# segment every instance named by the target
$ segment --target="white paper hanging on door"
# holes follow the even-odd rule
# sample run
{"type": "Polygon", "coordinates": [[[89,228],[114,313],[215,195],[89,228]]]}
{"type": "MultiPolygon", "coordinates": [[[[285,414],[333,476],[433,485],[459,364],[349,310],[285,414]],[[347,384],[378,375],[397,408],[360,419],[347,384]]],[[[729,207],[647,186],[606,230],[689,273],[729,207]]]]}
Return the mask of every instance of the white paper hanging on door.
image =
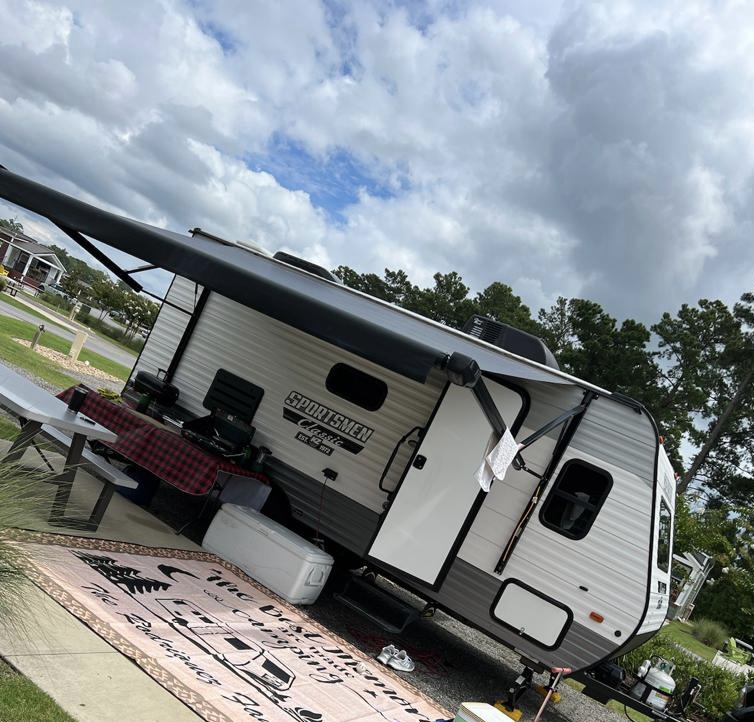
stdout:
{"type": "Polygon", "coordinates": [[[503,480],[506,472],[521,447],[515,440],[507,427],[499,442],[485,457],[476,473],[475,478],[485,492],[489,492],[493,479],[503,480]]]}

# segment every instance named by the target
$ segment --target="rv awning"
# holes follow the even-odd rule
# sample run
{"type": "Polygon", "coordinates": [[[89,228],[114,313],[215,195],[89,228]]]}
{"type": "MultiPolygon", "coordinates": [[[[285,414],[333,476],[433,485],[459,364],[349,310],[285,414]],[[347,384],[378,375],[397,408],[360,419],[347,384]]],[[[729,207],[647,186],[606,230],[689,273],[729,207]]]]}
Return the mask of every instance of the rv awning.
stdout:
{"type": "Polygon", "coordinates": [[[448,354],[458,352],[473,358],[483,370],[517,378],[565,384],[575,383],[575,379],[494,348],[473,338],[280,262],[232,245],[226,245],[205,237],[184,235],[155,227],[110,213],[17,175],[0,166],[0,197],[45,217],[69,231],[75,231],[209,288],[242,304],[407,377],[423,382],[448,354]]]}

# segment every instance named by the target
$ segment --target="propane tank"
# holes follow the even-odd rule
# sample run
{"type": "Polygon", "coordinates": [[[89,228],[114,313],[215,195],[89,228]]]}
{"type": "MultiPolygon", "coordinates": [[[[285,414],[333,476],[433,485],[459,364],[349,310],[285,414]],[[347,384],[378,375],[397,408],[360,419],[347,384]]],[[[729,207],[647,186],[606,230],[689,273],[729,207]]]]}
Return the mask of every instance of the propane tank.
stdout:
{"type": "Polygon", "coordinates": [[[645,660],[639,668],[638,673],[639,680],[630,691],[630,695],[659,711],[663,711],[671,701],[676,684],[671,675],[675,667],[673,663],[659,657],[654,657],[650,660],[645,660]]]}

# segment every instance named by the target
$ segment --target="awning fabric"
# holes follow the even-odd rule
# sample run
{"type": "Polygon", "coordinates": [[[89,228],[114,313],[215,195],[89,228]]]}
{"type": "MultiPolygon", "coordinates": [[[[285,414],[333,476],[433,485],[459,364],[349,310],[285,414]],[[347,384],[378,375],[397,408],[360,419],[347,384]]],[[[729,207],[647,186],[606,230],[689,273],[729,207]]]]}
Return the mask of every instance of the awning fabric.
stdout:
{"type": "Polygon", "coordinates": [[[20,176],[0,167],[0,197],[49,219],[55,223],[205,286],[244,305],[409,378],[423,383],[432,369],[451,352],[458,352],[473,358],[483,370],[517,378],[564,384],[575,383],[574,379],[540,365],[500,351],[471,337],[433,323],[395,307],[280,262],[232,245],[226,245],[205,237],[184,235],[152,226],[110,213],[20,176]]]}

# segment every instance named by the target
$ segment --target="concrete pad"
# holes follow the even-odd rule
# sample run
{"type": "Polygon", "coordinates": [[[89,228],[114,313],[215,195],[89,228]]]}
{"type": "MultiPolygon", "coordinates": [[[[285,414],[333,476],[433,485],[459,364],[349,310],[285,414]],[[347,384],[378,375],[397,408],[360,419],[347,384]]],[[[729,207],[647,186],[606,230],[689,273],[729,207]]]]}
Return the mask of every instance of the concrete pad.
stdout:
{"type": "Polygon", "coordinates": [[[16,610],[16,616],[0,625],[0,655],[4,657],[16,656],[103,653],[107,653],[115,651],[108,643],[94,633],[44,592],[29,582],[23,593],[23,610],[16,610]]]}
{"type": "MultiPolygon", "coordinates": [[[[5,627],[0,626],[0,655],[47,693],[69,714],[82,722],[197,722],[201,719],[132,662],[102,639],[38,588],[30,584],[17,609],[17,618],[5,627]]],[[[176,535],[172,528],[118,494],[114,495],[97,533],[89,533],[50,526],[46,521],[56,490],[54,485],[41,484],[37,509],[32,519],[25,520],[24,525],[35,530],[136,543],[146,546],[196,550],[201,548],[185,537],[176,535]]],[[[101,482],[81,469],[77,473],[71,496],[72,513],[89,514],[100,492],[101,482]]],[[[35,449],[28,449],[22,460],[22,464],[46,470],[35,449]]],[[[55,452],[44,452],[56,470],[62,467],[63,457],[55,452]]],[[[0,440],[0,456],[10,446],[9,442],[0,440]]]]}
{"type": "MultiPolygon", "coordinates": [[[[37,531],[48,531],[54,533],[130,542],[152,547],[161,547],[192,550],[200,550],[199,546],[187,538],[176,534],[172,528],[145,510],[116,493],[112,499],[97,532],[85,532],[49,525],[46,520],[57,490],[55,485],[42,484],[38,492],[38,508],[32,519],[24,521],[25,526],[37,531]]],[[[75,479],[68,508],[68,515],[88,516],[100,493],[103,484],[83,469],[78,469],[75,479]]],[[[22,465],[50,473],[36,450],[30,447],[25,453],[21,461],[22,465]]],[[[44,451],[45,456],[57,472],[62,469],[64,457],[55,451],[44,451]]],[[[11,443],[0,439],[0,457],[11,443]]]]}
{"type": "Polygon", "coordinates": [[[115,651],[108,653],[99,653],[7,656],[10,663],[50,695],[63,709],[80,722],[198,722],[202,719],[168,692],[152,681],[135,665],[115,651]],[[151,684],[144,684],[145,678],[151,684]]]}

